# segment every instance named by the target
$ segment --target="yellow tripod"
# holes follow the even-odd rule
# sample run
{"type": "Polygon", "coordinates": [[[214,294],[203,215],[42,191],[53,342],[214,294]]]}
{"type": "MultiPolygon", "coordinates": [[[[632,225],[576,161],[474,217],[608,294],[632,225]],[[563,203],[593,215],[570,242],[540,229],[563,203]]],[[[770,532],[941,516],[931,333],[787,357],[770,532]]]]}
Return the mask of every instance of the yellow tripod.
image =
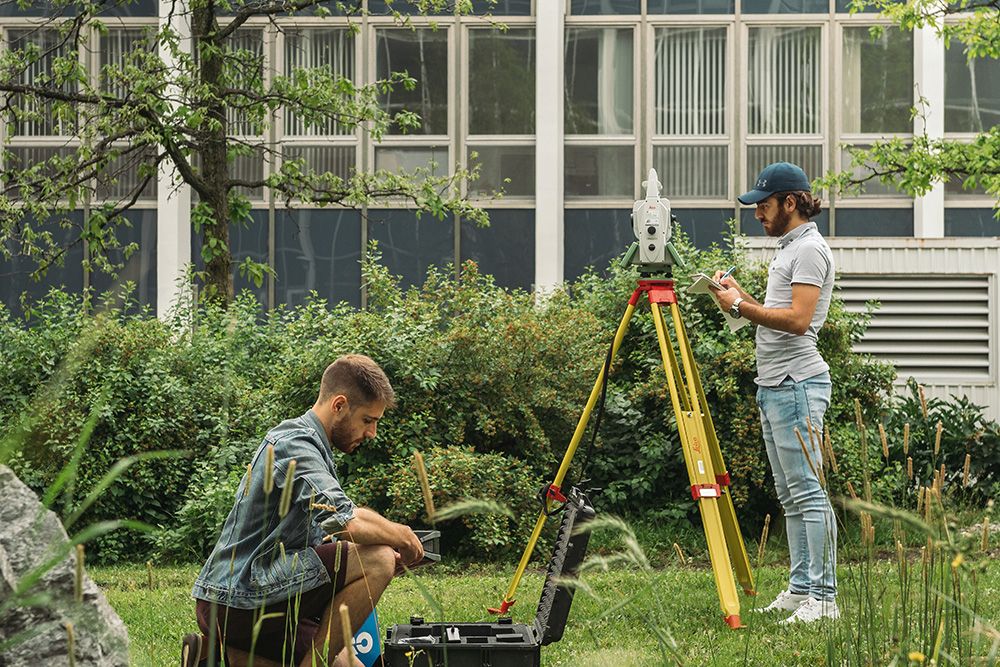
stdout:
{"type": "Polygon", "coordinates": [[[621,344],[640,297],[645,294],[649,300],[672,404],[678,428],[693,498],[697,500],[703,523],[714,576],[725,621],[733,629],[741,627],[739,600],[733,570],[747,595],[756,594],[748,557],[729,490],[730,481],[677,302],[673,280],[640,280],[630,299],[613,341],[609,362],[601,369],[554,480],[546,489],[546,505],[540,513],[511,583],[499,607],[489,611],[496,614],[506,614],[515,602],[515,594],[553,504],[565,501],[560,489],[605,381],[605,373],[621,344]],[[679,351],[680,365],[667,331],[667,324],[661,307],[668,304],[679,351]]]}

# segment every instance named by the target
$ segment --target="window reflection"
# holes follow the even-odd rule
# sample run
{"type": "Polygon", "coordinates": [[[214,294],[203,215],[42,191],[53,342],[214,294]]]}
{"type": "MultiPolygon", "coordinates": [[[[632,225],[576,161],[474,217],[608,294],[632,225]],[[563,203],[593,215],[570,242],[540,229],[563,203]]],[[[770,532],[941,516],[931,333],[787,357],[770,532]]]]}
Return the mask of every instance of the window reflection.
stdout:
{"type": "Polygon", "coordinates": [[[330,209],[292,209],[278,212],[275,234],[276,301],[290,305],[303,304],[312,290],[331,303],[345,301],[360,308],[361,268],[361,225],[360,214],[356,212],[330,209]]]}

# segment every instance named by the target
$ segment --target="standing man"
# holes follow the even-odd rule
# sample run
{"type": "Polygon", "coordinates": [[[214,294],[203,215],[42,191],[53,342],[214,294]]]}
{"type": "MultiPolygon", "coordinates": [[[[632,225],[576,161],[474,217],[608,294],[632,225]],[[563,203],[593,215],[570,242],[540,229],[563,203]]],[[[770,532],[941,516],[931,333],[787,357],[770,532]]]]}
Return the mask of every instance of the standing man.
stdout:
{"type": "Polygon", "coordinates": [[[339,610],[342,604],[348,607],[352,636],[364,622],[396,572],[423,559],[423,545],[409,527],[389,521],[372,510],[357,506],[344,494],[334,465],[333,448],[349,455],[365,440],[374,438],[385,410],[394,405],[394,392],[383,370],[367,356],[352,354],[340,357],[324,371],[316,404],[302,416],[287,420],[267,432],[238,488],[234,504],[211,554],[192,588],[201,635],[185,636],[182,667],[195,667],[207,652],[208,637],[226,646],[227,666],[245,666],[252,651],[257,667],[279,665],[348,664],[339,610]]]}
{"type": "MultiPolygon", "coordinates": [[[[820,212],[820,201],[810,193],[810,183],[801,167],[785,162],[770,164],[760,173],[754,189],[738,197],[741,204],[756,205],[755,215],[769,237],[777,237],[778,250],[769,267],[766,296],[762,304],[741,288],[737,281],[718,272],[714,277],[727,289],[716,292],[721,305],[734,316],[756,323],[757,397],[764,440],[778,498],[784,511],[790,558],[789,586],[763,611],[783,611],[792,613],[783,623],[806,622],[840,617],[836,601],[836,523],[830,500],[802,450],[795,429],[809,446],[808,418],[815,432],[822,433],[824,415],[831,401],[831,381],[828,365],[817,350],[818,332],[827,318],[835,276],[832,252],[811,218],[820,212]]],[[[821,453],[814,448],[810,453],[816,471],[822,464],[821,453]]]]}

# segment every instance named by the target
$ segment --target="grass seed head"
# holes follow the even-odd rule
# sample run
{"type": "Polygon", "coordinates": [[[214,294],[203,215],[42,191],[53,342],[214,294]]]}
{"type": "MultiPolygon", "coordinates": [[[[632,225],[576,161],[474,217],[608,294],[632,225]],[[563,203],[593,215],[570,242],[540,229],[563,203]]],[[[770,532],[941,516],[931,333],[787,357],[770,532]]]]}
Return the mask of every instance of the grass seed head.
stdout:
{"type": "Polygon", "coordinates": [[[680,564],[682,566],[687,564],[687,561],[682,550],[680,546],[677,542],[673,542],[673,548],[680,564]]]}
{"type": "Polygon", "coordinates": [[[909,447],[910,429],[910,425],[908,422],[904,424],[903,437],[903,452],[904,456],[908,454],[909,447]]]}
{"type": "Polygon", "coordinates": [[[433,499],[429,483],[429,480],[422,455],[419,451],[414,451],[413,455],[414,465],[421,489],[425,506],[426,515],[429,522],[434,523],[436,513],[433,499]]]}
{"type": "Polygon", "coordinates": [[[824,438],[826,445],[826,450],[830,460],[831,467],[835,473],[839,473],[839,469],[834,448],[833,448],[828,426],[824,423],[824,438]]]}
{"type": "Polygon", "coordinates": [[[75,667],[75,637],[74,626],[72,622],[67,621],[65,624],[65,628],[67,636],[67,647],[68,663],[70,667],[75,667]]]}
{"type": "Polygon", "coordinates": [[[274,483],[273,478],[274,458],[275,458],[273,445],[269,444],[266,449],[263,485],[265,495],[269,495],[273,490],[274,483]]]}
{"type": "Polygon", "coordinates": [[[771,516],[768,512],[765,517],[758,549],[757,558],[758,567],[762,561],[764,554],[769,534],[769,525],[771,520],[771,516]]]}
{"type": "Polygon", "coordinates": [[[291,501],[293,493],[295,472],[296,471],[297,461],[293,458],[289,463],[284,486],[281,495],[279,503],[279,517],[283,517],[287,515],[290,509],[291,501]]]}
{"type": "Polygon", "coordinates": [[[74,597],[77,602],[82,602],[83,598],[83,585],[84,563],[85,552],[84,554],[84,544],[80,544],[76,546],[74,590],[74,597]]]}

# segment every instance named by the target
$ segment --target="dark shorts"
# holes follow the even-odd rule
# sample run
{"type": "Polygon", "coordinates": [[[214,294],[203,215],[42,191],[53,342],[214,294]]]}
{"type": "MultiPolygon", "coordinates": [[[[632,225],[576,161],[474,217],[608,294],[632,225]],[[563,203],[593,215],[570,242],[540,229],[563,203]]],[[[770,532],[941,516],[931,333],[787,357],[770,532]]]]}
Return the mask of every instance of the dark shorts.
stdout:
{"type": "Polygon", "coordinates": [[[262,609],[238,609],[196,599],[196,616],[201,632],[206,636],[210,636],[212,609],[214,605],[217,629],[214,634],[216,643],[221,636],[225,645],[250,652],[254,626],[263,615],[280,614],[262,621],[253,653],[285,665],[298,664],[309,651],[323,615],[336,593],[344,589],[346,578],[346,566],[350,542],[338,541],[313,547],[330,575],[331,582],[297,595],[291,599],[270,604],[262,609]],[[341,552],[339,571],[335,568],[338,548],[341,552]]]}

